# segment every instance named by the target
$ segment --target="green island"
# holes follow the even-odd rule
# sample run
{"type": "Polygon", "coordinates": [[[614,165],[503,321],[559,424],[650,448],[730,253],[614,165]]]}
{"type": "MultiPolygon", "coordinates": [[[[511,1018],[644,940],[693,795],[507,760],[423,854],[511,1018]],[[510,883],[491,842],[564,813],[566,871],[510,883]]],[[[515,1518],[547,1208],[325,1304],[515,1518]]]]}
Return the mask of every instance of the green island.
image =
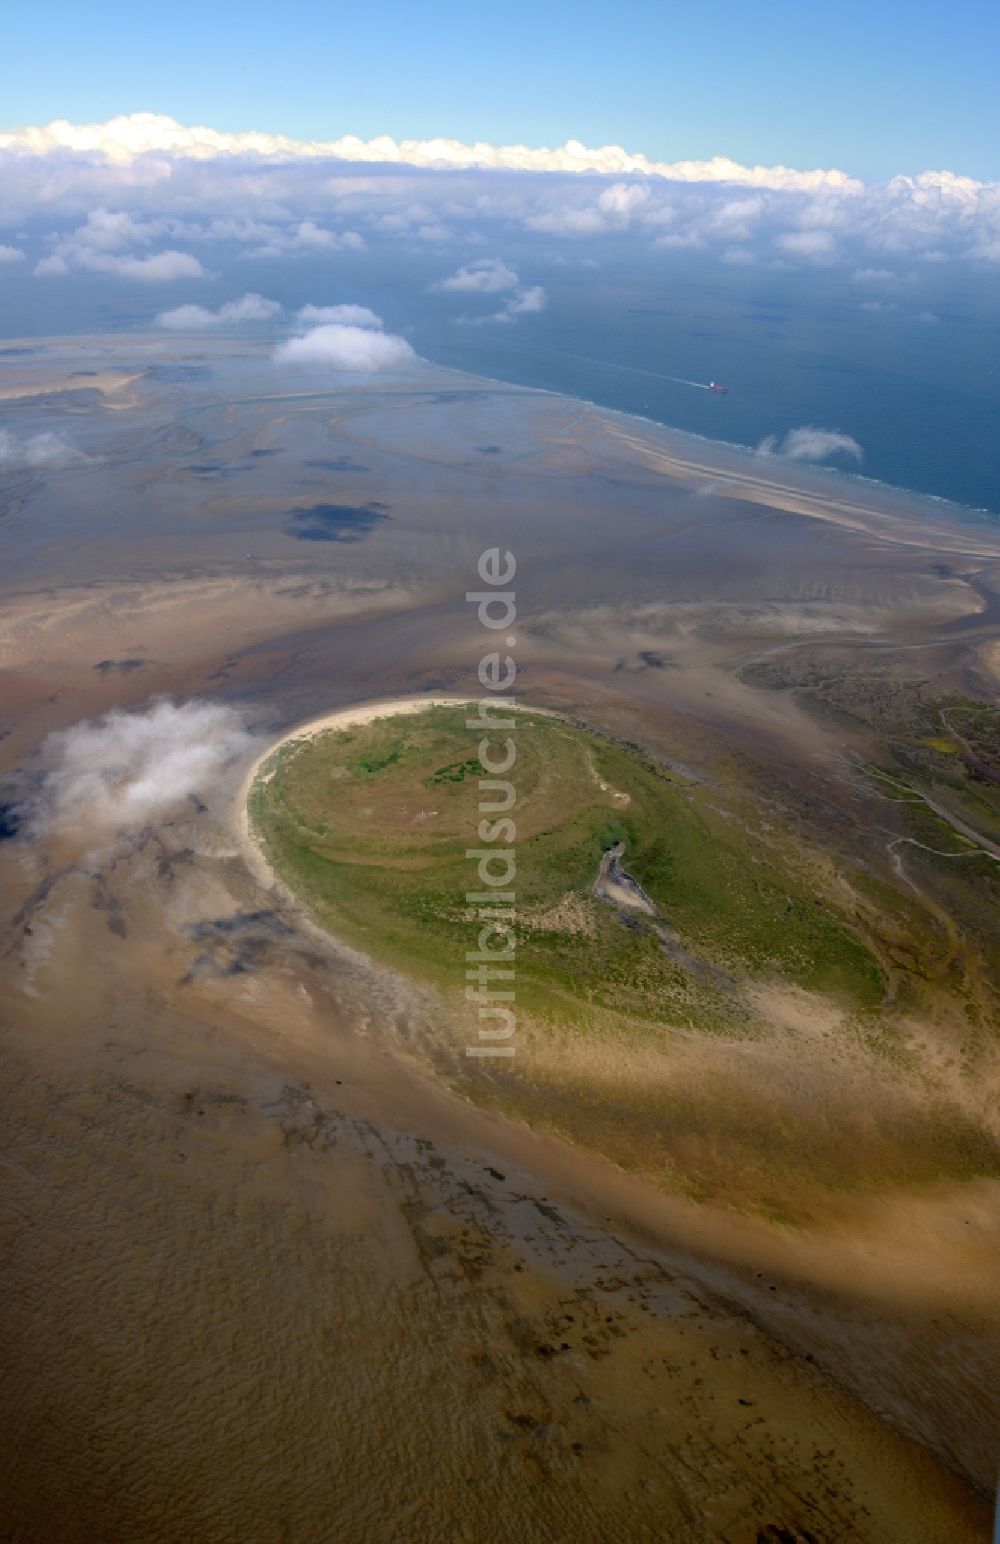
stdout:
{"type": "Polygon", "coordinates": [[[682,775],[638,749],[556,717],[519,709],[515,717],[514,807],[517,1056],[509,1061],[465,1063],[461,1048],[475,1040],[475,1010],[465,999],[466,958],[481,925],[465,895],[482,887],[470,849],[483,849],[481,800],[498,800],[478,759],[479,731],[466,725],[472,708],[450,704],[286,740],[261,767],[248,796],[252,829],[271,866],[327,930],[388,966],[437,987],[459,1026],[425,1048],[473,1098],[553,1129],[689,1194],[768,1210],[771,1190],[788,1195],[790,1166],[830,1190],[982,1172],[997,1166],[994,1146],[947,1100],[908,1097],[906,1048],[893,1023],[886,962],[908,954],[900,940],[911,917],[897,908],[889,945],[865,919],[864,886],[855,892],[803,857],[788,835],[759,820],[748,797],[682,775]],[[872,1058],[889,1083],[874,1120],[851,1084],[872,1058]],[[848,1076],[830,1071],[838,1056],[848,1058],[848,1076]]]}
{"type": "MultiPolygon", "coordinates": [[[[733,974],[780,975],[805,988],[834,995],[859,1008],[879,1003],[884,985],[877,960],[847,924],[767,854],[750,851],[746,837],[695,785],[629,749],[551,717],[519,712],[516,721],[517,761],[507,776],[514,787],[518,990],[527,1005],[575,1021],[591,1002],[624,1016],[655,1020],[674,1010],[708,1027],[741,1021],[733,974]],[[627,869],[691,954],[690,970],[673,961],[639,908],[625,926],[621,910],[594,895],[602,854],[622,842],[627,869]]],[[[464,987],[464,953],[475,942],[464,894],[482,888],[467,850],[480,848],[480,809],[480,780],[489,777],[474,755],[480,734],[465,725],[471,709],[440,707],[288,743],[279,754],[276,774],[254,788],[252,814],[273,865],[332,931],[377,956],[447,987],[464,987]]]]}

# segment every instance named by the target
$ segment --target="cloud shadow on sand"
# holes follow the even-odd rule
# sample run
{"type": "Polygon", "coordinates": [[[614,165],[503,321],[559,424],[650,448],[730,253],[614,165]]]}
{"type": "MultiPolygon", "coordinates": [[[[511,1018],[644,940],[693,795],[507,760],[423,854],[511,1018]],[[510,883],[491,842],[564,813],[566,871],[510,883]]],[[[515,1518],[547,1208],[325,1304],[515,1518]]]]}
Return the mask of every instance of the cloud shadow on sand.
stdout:
{"type": "Polygon", "coordinates": [[[284,530],[286,534],[298,540],[321,542],[357,542],[363,540],[382,522],[390,518],[387,512],[388,506],[375,501],[359,506],[342,504],[322,503],[293,510],[284,530]]]}

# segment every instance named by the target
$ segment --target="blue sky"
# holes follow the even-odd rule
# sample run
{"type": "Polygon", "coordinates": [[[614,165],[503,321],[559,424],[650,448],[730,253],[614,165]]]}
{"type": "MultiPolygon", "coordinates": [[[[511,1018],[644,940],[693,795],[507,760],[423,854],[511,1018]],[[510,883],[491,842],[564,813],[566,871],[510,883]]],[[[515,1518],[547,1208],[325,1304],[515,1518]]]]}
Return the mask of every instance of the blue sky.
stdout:
{"type": "Polygon", "coordinates": [[[619,143],[662,160],[727,154],[741,161],[840,167],[866,178],[944,167],[984,179],[1000,175],[1000,135],[995,78],[1000,48],[1000,8],[994,1],[850,0],[824,5],[796,0],[704,0],[677,6],[668,0],[628,0],[614,7],[589,0],[512,0],[498,8],[446,0],[384,0],[372,6],[304,0],[282,5],[176,0],[170,7],[144,7],[131,0],[103,0],[96,8],[71,0],[52,0],[44,6],[16,5],[8,12],[0,77],[0,119],[4,125],[102,118],[146,109],[227,130],[259,129],[313,139],[356,134],[556,144],[575,136],[589,145],[619,143]]]}

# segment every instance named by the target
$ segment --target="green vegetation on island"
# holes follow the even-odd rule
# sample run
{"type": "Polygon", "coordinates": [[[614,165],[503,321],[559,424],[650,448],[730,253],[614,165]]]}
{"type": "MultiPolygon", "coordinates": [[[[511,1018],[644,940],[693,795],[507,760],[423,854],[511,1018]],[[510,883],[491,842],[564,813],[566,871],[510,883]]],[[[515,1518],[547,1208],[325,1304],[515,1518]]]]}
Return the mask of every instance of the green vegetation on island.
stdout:
{"type": "MultiPolygon", "coordinates": [[[[676,1018],[705,1027],[740,1029],[748,1022],[739,986],[743,979],[776,976],[859,1009],[879,1003],[885,987],[878,961],[845,919],[717,809],[708,793],[632,750],[555,718],[518,711],[516,725],[517,762],[508,775],[515,791],[516,937],[519,1000],[536,1012],[577,1020],[589,1004],[638,1021],[676,1018]],[[598,900],[593,891],[603,852],[621,842],[627,867],[681,946],[672,952],[649,917],[598,900]]],[[[482,887],[467,851],[484,847],[477,827],[500,817],[480,812],[479,732],[466,727],[465,707],[436,707],[418,715],[388,718],[285,745],[269,778],[259,779],[252,793],[252,817],[274,867],[329,929],[377,957],[461,992],[464,987],[465,954],[474,936],[464,895],[482,887]]]]}

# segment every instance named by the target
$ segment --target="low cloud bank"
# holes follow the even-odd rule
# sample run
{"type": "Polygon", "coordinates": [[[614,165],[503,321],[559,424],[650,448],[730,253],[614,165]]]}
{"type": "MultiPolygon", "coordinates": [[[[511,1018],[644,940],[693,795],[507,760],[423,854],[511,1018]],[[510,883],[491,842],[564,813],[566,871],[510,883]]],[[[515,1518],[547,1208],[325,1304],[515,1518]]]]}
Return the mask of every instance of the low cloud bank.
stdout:
{"type": "Polygon", "coordinates": [[[195,797],[206,801],[218,790],[220,776],[248,758],[255,745],[240,712],[231,707],[199,700],[177,703],[165,698],[154,701],[146,710],[132,713],[116,710],[49,736],[40,751],[44,769],[40,790],[25,812],[27,828],[35,834],[85,832],[94,834],[96,840],[131,831],[165,817],[195,797]]]}
{"type": "Polygon", "coordinates": [[[381,331],[369,326],[325,324],[279,345],[273,356],[276,364],[318,366],[344,371],[367,372],[390,368],[415,360],[417,356],[408,342],[401,337],[381,331]]]}
{"type": "Polygon", "coordinates": [[[187,304],[158,314],[153,320],[156,326],[170,330],[201,330],[218,326],[270,320],[280,314],[282,308],[279,303],[252,292],[248,292],[238,299],[224,304],[215,311],[195,304],[187,304]]]}
{"type": "Polygon", "coordinates": [[[887,274],[883,282],[910,282],[913,263],[1000,264],[1000,181],[982,181],[939,168],[868,184],[834,169],[745,166],[723,156],[699,161],[655,162],[614,145],[590,149],[574,141],[559,149],[390,139],[306,142],[265,134],[234,135],[184,126],[158,115],[138,114],[88,126],[61,122],[0,133],[0,215],[16,237],[40,279],[91,273],[149,282],[204,277],[216,259],[351,260],[370,243],[447,243],[461,266],[441,287],[456,292],[504,294],[512,269],[498,257],[476,263],[472,246],[503,242],[514,228],[586,248],[622,236],[665,257],[697,250],[731,265],[887,274]]]}
{"type": "Polygon", "coordinates": [[[52,432],[43,432],[20,440],[8,430],[0,430],[0,471],[19,470],[52,469],[88,463],[92,458],[74,446],[60,434],[52,432]]]}
{"type": "Polygon", "coordinates": [[[198,277],[188,243],[238,243],[246,257],[288,258],[358,252],[368,239],[450,243],[516,227],[574,241],[626,233],[658,251],[703,250],[730,264],[852,269],[951,260],[1000,264],[1000,181],[982,181],[942,168],[866,183],[838,169],[745,165],[725,156],[662,163],[614,145],[590,148],[574,140],[559,148],[465,144],[452,140],[342,139],[320,142],[262,133],[229,134],[146,112],[83,125],[61,121],[0,132],[0,207],[10,230],[35,219],[49,228],[35,272],[44,277],[90,270],[139,279],[198,277]],[[85,216],[85,224],[67,236],[65,221],[85,216]],[[248,194],[262,211],[248,218],[248,194]],[[124,250],[141,245],[150,250],[138,257],[124,250]]]}
{"type": "Polygon", "coordinates": [[[783,166],[745,166],[723,155],[700,161],[658,162],[614,144],[591,148],[574,139],[559,147],[495,146],[483,141],[470,145],[448,138],[398,141],[386,134],[367,141],[351,134],[334,141],[307,141],[259,132],[227,133],[202,126],[186,127],[167,115],[141,112],[83,126],[59,119],[44,126],[31,126],[0,133],[0,149],[26,156],[46,156],[68,151],[99,156],[116,165],[128,166],[140,157],[157,155],[201,162],[239,157],[265,162],[314,162],[328,159],[372,163],[393,163],[424,168],[474,168],[553,172],[644,175],[678,181],[737,183],[774,188],[855,190],[862,185],[838,169],[800,170],[783,166]]]}
{"type": "Polygon", "coordinates": [[[840,455],[860,462],[863,456],[862,448],[856,439],[839,431],[823,429],[806,425],[789,430],[782,439],[775,435],[768,436],[758,444],[758,455],[779,455],[791,460],[818,461],[840,455]]]}

